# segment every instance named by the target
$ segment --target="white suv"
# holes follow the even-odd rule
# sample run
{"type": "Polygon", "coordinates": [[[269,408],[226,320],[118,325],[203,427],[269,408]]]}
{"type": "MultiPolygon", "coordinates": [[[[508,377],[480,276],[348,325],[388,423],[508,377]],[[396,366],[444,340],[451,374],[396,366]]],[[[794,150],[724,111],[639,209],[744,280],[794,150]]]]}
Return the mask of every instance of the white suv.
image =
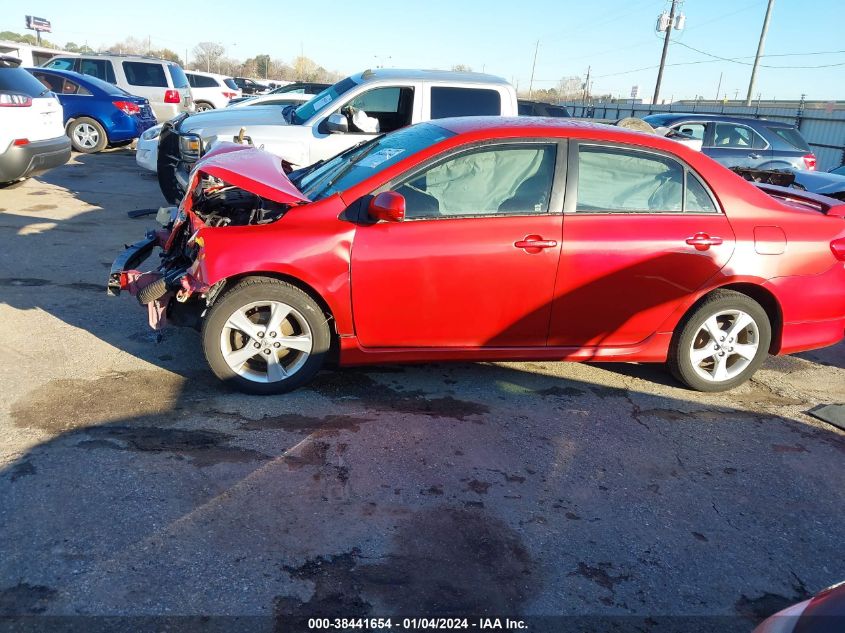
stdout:
{"type": "Polygon", "coordinates": [[[185,71],[190,85],[193,99],[197,112],[223,108],[229,104],[230,99],[240,98],[243,94],[231,77],[212,73],[193,71],[185,71]]]}
{"type": "Polygon", "coordinates": [[[0,183],[12,182],[66,163],[71,154],[70,139],[66,136],[63,120],[63,109],[54,94],[20,66],[21,59],[0,55],[0,183]]]}
{"type": "Polygon", "coordinates": [[[49,60],[43,67],[64,70],[69,70],[93,76],[116,85],[131,94],[147,98],[158,121],[166,121],[184,112],[194,112],[194,107],[189,83],[182,68],[176,63],[156,58],[136,55],[93,54],[68,57],[57,56],[49,60]]]}

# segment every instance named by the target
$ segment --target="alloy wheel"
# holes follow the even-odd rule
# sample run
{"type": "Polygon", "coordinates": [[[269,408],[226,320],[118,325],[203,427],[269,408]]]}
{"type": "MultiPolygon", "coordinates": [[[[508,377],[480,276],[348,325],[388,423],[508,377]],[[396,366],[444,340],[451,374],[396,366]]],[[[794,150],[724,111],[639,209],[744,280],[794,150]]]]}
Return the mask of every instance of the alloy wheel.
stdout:
{"type": "Polygon", "coordinates": [[[290,305],[277,301],[257,301],[238,308],[229,316],[220,333],[220,348],[224,360],[233,372],[251,381],[263,383],[279,382],[290,378],[306,363],[313,349],[313,339],[311,330],[304,316],[290,305]]]}
{"type": "Polygon", "coordinates": [[[96,147],[100,140],[99,133],[93,126],[87,123],[80,123],[74,127],[73,136],[78,146],[88,149],[96,147]]]}
{"type": "Polygon", "coordinates": [[[709,317],[701,324],[690,345],[690,361],[696,374],[706,381],[716,383],[731,380],[745,370],[756,357],[760,344],[760,332],[757,324],[751,316],[742,310],[732,309],[719,312],[709,317]]]}

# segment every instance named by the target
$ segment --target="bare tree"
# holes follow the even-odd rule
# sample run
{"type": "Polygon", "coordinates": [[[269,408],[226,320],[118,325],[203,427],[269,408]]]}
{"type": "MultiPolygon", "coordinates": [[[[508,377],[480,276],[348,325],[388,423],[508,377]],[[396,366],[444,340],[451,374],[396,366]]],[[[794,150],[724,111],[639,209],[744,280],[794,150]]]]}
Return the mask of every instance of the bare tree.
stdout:
{"type": "Polygon", "coordinates": [[[213,42],[200,42],[193,50],[193,66],[198,69],[208,72],[219,72],[218,64],[225,52],[225,48],[220,44],[213,42]]]}

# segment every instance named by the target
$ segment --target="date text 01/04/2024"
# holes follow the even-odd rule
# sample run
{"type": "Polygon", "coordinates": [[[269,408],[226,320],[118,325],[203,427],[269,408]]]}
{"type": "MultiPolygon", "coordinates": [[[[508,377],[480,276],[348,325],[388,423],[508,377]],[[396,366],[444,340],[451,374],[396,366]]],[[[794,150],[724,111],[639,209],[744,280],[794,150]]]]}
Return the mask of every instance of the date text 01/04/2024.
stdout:
{"type": "Polygon", "coordinates": [[[527,625],[523,620],[506,618],[485,618],[476,619],[462,618],[406,618],[394,620],[390,618],[313,618],[308,620],[308,630],[390,630],[394,628],[401,630],[435,630],[472,629],[492,631],[521,630],[527,630],[527,625]]]}

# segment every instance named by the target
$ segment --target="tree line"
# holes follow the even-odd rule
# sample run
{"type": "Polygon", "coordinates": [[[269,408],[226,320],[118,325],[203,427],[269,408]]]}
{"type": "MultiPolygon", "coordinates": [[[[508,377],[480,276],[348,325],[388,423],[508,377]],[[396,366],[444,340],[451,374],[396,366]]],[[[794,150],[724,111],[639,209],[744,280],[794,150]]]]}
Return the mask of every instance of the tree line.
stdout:
{"type": "MultiPolygon", "coordinates": [[[[340,73],[328,70],[313,60],[305,56],[297,56],[289,63],[277,58],[273,58],[268,54],[260,54],[242,61],[227,56],[224,46],[214,42],[201,42],[192,49],[187,60],[182,58],[177,52],[166,47],[153,49],[150,38],[139,39],[131,36],[112,44],[94,48],[86,44],[80,45],[72,41],[60,45],[43,38],[40,45],[44,47],[58,49],[76,53],[104,53],[148,55],[177,63],[185,69],[209,72],[230,76],[241,76],[263,79],[333,83],[343,77],[340,73]]],[[[10,31],[1,31],[0,40],[4,40],[37,45],[36,35],[22,34],[10,31]]]]}

